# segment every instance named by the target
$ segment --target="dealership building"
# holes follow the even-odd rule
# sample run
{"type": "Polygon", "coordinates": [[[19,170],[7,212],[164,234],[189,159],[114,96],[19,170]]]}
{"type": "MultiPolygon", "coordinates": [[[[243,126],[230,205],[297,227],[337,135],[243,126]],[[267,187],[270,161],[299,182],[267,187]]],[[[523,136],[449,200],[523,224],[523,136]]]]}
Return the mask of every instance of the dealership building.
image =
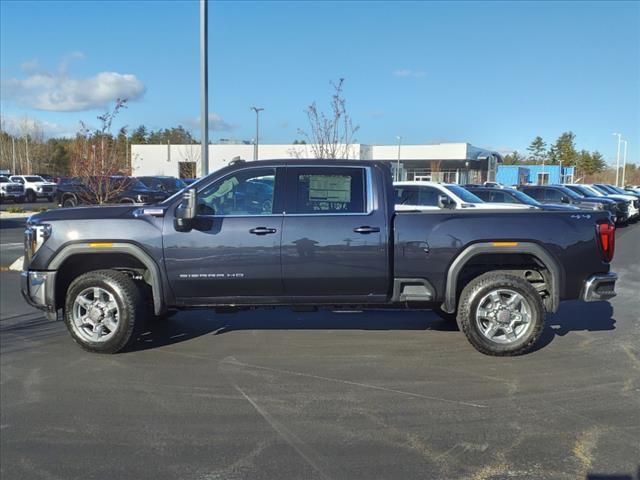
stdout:
{"type": "MultiPolygon", "coordinates": [[[[495,181],[498,163],[502,161],[500,154],[494,151],[476,147],[466,143],[441,143],[437,144],[407,145],[379,145],[351,144],[348,149],[348,158],[353,159],[386,161],[390,163],[395,175],[399,174],[401,180],[428,180],[461,183],[480,183],[486,181],[495,181]]],[[[181,178],[193,178],[199,176],[201,170],[200,163],[201,150],[199,144],[189,145],[131,145],[131,167],[133,176],[160,175],[174,176],[181,178]]],[[[209,173],[224,167],[234,160],[252,160],[254,156],[254,146],[250,143],[229,143],[209,144],[209,173]]],[[[315,158],[312,146],[303,144],[260,144],[258,152],[258,160],[315,158]]]]}

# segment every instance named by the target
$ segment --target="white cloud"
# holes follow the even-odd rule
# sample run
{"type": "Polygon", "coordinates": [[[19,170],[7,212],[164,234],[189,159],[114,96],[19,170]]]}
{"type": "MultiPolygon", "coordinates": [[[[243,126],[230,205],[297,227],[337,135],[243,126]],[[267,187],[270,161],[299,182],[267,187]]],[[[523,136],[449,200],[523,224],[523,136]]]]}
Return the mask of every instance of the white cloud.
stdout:
{"type": "Polygon", "coordinates": [[[404,69],[394,70],[393,75],[397,77],[409,77],[420,78],[425,76],[426,74],[425,72],[420,70],[404,69]]]}
{"type": "MultiPolygon", "coordinates": [[[[85,58],[81,52],[74,52],[64,58],[58,67],[58,71],[54,73],[41,72],[32,74],[24,78],[10,78],[2,81],[2,99],[13,102],[22,107],[50,111],[59,111],[63,112],[80,111],[102,108],[119,98],[125,98],[131,101],[141,98],[147,90],[145,86],[134,74],[123,74],[115,72],[100,72],[93,76],[82,78],[73,78],[67,75],[68,64],[73,60],[85,58]]],[[[38,67],[37,60],[31,60],[22,65],[24,70],[38,67]]]]}

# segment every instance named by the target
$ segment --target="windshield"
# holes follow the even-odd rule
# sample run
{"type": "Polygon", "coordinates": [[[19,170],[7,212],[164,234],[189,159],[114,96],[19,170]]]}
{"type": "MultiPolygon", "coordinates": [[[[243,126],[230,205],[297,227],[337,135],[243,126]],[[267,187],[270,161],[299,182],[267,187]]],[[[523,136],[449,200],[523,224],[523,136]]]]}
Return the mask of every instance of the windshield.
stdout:
{"type": "Polygon", "coordinates": [[[614,191],[614,192],[619,194],[628,195],[629,193],[629,192],[618,187],[611,185],[609,185],[609,188],[614,191]]]}
{"type": "Polygon", "coordinates": [[[451,184],[447,184],[446,188],[461,199],[463,202],[472,203],[486,203],[482,199],[458,185],[451,184]]]}
{"type": "Polygon", "coordinates": [[[38,176],[27,176],[23,178],[25,178],[27,182],[45,182],[45,181],[42,177],[38,176]]]}
{"type": "Polygon", "coordinates": [[[610,192],[602,186],[601,185],[597,185],[593,184],[595,185],[591,185],[588,187],[595,191],[600,193],[602,195],[609,195],[613,193],[614,192],[610,192]]]}
{"type": "Polygon", "coordinates": [[[583,197],[590,197],[594,195],[589,189],[583,186],[577,185],[573,185],[566,187],[583,197]]]}
{"type": "Polygon", "coordinates": [[[523,203],[534,206],[541,206],[542,204],[533,198],[517,190],[509,190],[508,193],[509,194],[513,196],[523,203]]]}
{"type": "Polygon", "coordinates": [[[580,201],[582,197],[572,190],[564,186],[553,186],[559,190],[570,198],[574,200],[580,201]]]}
{"type": "Polygon", "coordinates": [[[0,183],[7,183],[11,181],[6,177],[2,176],[1,176],[0,177],[0,183]]]}

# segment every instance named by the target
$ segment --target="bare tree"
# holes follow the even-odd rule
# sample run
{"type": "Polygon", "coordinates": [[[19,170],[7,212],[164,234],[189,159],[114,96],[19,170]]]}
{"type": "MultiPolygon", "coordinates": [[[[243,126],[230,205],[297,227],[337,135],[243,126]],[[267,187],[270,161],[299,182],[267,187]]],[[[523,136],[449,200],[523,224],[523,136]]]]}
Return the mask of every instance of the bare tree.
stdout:
{"type": "Polygon", "coordinates": [[[298,133],[304,137],[307,144],[304,149],[294,149],[293,153],[297,156],[309,146],[315,158],[322,159],[348,159],[350,155],[351,145],[355,140],[354,135],[359,130],[359,126],[354,126],[346,108],[346,101],[343,95],[344,78],[340,78],[337,83],[331,81],[334,91],[331,100],[331,112],[326,114],[318,108],[315,101],[305,110],[309,123],[309,132],[299,129],[298,133]]]}
{"type": "Polygon", "coordinates": [[[126,128],[121,128],[115,138],[111,131],[113,121],[121,110],[126,107],[126,99],[118,99],[113,109],[98,117],[100,128],[92,131],[82,121],[80,131],[76,136],[71,146],[70,159],[70,172],[72,176],[77,177],[83,187],[80,193],[80,200],[86,203],[97,204],[112,203],[122,191],[128,187],[126,178],[123,178],[123,174],[128,172],[126,162],[126,143],[119,140],[126,137],[126,128]]]}

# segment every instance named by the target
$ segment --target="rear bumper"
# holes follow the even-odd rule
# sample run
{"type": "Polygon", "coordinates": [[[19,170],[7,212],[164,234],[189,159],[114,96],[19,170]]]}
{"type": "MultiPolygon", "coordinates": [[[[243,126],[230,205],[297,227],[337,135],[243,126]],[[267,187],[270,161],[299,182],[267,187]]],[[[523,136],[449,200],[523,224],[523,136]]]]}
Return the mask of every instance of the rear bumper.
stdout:
{"type": "Polygon", "coordinates": [[[55,283],[56,271],[23,271],[21,274],[21,292],[25,300],[32,306],[50,313],[56,312],[55,297],[55,283]]]}
{"type": "Polygon", "coordinates": [[[582,292],[581,299],[587,302],[607,300],[616,296],[615,288],[615,284],[618,278],[618,276],[614,273],[610,273],[606,274],[600,274],[591,276],[585,281],[582,292]]]}

